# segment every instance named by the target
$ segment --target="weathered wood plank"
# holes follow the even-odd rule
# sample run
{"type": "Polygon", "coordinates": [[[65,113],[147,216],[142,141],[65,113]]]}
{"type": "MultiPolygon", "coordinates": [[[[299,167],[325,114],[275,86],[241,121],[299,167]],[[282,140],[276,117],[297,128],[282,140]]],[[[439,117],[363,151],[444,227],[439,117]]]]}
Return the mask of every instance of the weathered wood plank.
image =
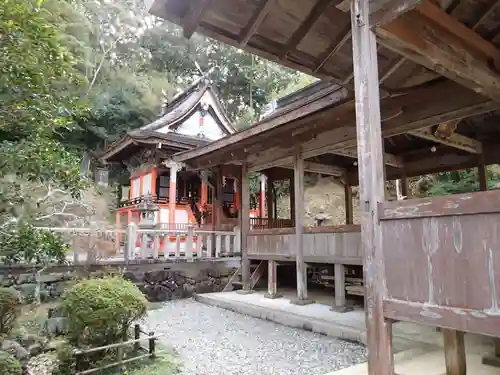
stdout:
{"type": "Polygon", "coordinates": [[[490,61],[496,62],[500,60],[500,51],[492,44],[448,14],[430,1],[424,0],[420,5],[392,22],[376,28],[376,32],[380,42],[385,46],[398,52],[410,59],[453,80],[487,96],[496,101],[500,101],[500,75],[490,67],[490,61]]]}
{"type": "Polygon", "coordinates": [[[500,337],[500,316],[498,313],[494,314],[488,314],[480,310],[439,306],[430,306],[425,303],[410,303],[406,300],[399,300],[389,299],[384,301],[384,313],[386,317],[396,320],[416,323],[452,329],[479,334],[500,337]]]}
{"type": "Polygon", "coordinates": [[[344,307],[346,302],[345,293],[346,293],[345,286],[345,266],[342,264],[334,264],[335,288],[335,307],[344,307]]]}
{"type": "Polygon", "coordinates": [[[470,215],[492,213],[496,213],[500,212],[500,191],[483,192],[469,193],[438,197],[415,199],[402,201],[382,202],[379,205],[380,220],[388,220],[418,218],[425,218],[458,215],[470,215]]]}
{"type": "Polygon", "coordinates": [[[353,48],[353,57],[356,99],[356,120],[358,151],[358,166],[360,186],[361,218],[361,235],[366,294],[365,301],[368,353],[368,372],[373,375],[393,375],[392,363],[393,359],[391,340],[385,322],[382,302],[384,298],[384,261],[380,223],[377,219],[379,210],[378,203],[385,199],[385,189],[381,121],[376,36],[370,29],[369,20],[370,9],[368,1],[358,0],[353,0],[351,7],[351,17],[353,48]]]}

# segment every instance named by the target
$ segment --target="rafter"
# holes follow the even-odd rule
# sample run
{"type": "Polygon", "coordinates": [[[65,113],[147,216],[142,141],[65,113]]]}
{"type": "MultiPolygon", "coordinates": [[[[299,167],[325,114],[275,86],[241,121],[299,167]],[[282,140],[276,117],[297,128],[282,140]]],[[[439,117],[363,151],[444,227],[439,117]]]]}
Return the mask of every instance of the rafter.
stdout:
{"type": "Polygon", "coordinates": [[[325,65],[328,60],[332,57],[344,46],[346,42],[350,40],[351,36],[351,29],[349,24],[344,31],[340,33],[338,38],[332,42],[330,46],[319,59],[319,62],[313,70],[314,73],[317,73],[325,65]]]}
{"type": "MultiPolygon", "coordinates": [[[[331,153],[337,155],[352,158],[357,160],[358,158],[357,151],[357,147],[349,147],[342,149],[332,149],[331,153]]],[[[384,160],[387,165],[397,168],[403,168],[403,159],[398,156],[388,153],[384,153],[384,160]]]]}
{"type": "Polygon", "coordinates": [[[282,52],[280,58],[286,59],[288,54],[289,53],[296,48],[311,29],[327,8],[333,0],[318,0],[309,13],[304,21],[299,27],[292,35],[282,52]]]}
{"type": "Polygon", "coordinates": [[[193,35],[210,5],[213,0],[200,0],[199,4],[195,8],[190,10],[185,17],[183,21],[183,34],[185,38],[189,39],[193,35]]]}
{"type": "Polygon", "coordinates": [[[255,34],[265,18],[274,2],[274,0],[261,0],[256,10],[252,16],[249,22],[242,31],[239,36],[238,41],[241,47],[245,46],[253,35],[255,34]]]}

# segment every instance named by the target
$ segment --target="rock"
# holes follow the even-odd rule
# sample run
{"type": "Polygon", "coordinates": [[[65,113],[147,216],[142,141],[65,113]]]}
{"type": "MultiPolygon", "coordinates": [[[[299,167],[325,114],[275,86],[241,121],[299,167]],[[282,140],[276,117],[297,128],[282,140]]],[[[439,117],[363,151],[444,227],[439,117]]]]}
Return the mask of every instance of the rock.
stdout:
{"type": "Polygon", "coordinates": [[[34,345],[30,345],[27,349],[29,352],[31,357],[32,356],[36,356],[42,353],[43,349],[42,345],[38,344],[32,344],[34,345]]]}
{"type": "Polygon", "coordinates": [[[1,350],[2,350],[10,354],[20,361],[22,361],[29,358],[30,353],[20,344],[18,342],[11,340],[4,340],[1,344],[1,350]]]}
{"type": "Polygon", "coordinates": [[[31,350],[28,348],[35,346],[39,346],[43,351],[43,348],[47,345],[48,341],[45,337],[34,334],[31,334],[27,333],[22,335],[18,335],[16,341],[22,345],[25,349],[31,350]]]}
{"type": "Polygon", "coordinates": [[[56,336],[64,334],[66,331],[67,323],[67,319],[63,317],[55,317],[47,319],[47,320],[45,324],[45,329],[48,335],[51,336],[56,336]]]}

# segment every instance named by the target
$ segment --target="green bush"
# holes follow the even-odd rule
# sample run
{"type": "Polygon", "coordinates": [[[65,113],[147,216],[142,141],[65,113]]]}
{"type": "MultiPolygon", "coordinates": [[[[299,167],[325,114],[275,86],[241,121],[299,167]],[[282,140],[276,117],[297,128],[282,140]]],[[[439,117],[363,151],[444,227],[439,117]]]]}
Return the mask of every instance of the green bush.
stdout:
{"type": "Polygon", "coordinates": [[[0,239],[0,258],[6,264],[14,264],[24,262],[41,264],[42,263],[54,262],[63,263],[70,246],[66,244],[61,234],[35,228],[34,226],[24,223],[15,223],[7,227],[6,232],[0,239]]]}
{"type": "Polygon", "coordinates": [[[112,277],[101,279],[93,279],[80,282],[62,296],[62,306],[68,319],[68,339],[71,344],[77,346],[102,346],[121,341],[127,338],[128,328],[132,322],[144,316],[147,311],[147,300],[137,287],[130,282],[119,277],[112,277]]]}
{"type": "Polygon", "coordinates": [[[0,363],[1,375],[22,375],[22,367],[20,362],[12,356],[7,353],[3,351],[0,351],[0,363]]]}
{"type": "Polygon", "coordinates": [[[9,334],[14,327],[17,320],[21,313],[21,308],[22,304],[21,297],[18,292],[13,289],[9,288],[0,288],[0,336],[9,334]]]}

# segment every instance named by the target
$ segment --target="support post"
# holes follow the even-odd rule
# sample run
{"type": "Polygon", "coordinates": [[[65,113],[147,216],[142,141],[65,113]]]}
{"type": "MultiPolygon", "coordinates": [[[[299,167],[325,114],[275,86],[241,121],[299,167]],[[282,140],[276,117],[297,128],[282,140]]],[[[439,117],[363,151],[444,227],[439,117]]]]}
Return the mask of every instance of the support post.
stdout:
{"type": "Polygon", "coordinates": [[[121,237],[121,213],[122,212],[118,211],[116,213],[116,222],[115,229],[116,227],[115,238],[116,243],[115,244],[116,252],[118,253],[120,249],[121,237]]]}
{"type": "Polygon", "coordinates": [[[247,239],[250,227],[250,192],[248,170],[248,166],[244,163],[241,168],[240,188],[241,190],[239,195],[240,199],[240,211],[241,243],[241,259],[242,277],[243,289],[237,291],[237,293],[246,294],[253,292],[250,287],[250,261],[248,257],[247,239]]]}
{"type": "Polygon", "coordinates": [[[344,190],[345,200],[345,208],[346,218],[345,220],[347,225],[352,225],[354,221],[353,218],[353,205],[352,188],[347,179],[347,176],[345,176],[344,190]]]}
{"type": "Polygon", "coordinates": [[[479,156],[478,169],[479,181],[479,185],[480,191],[487,191],[488,189],[488,179],[486,167],[484,159],[484,154],[480,154],[479,156]]]}
{"type": "MultiPolygon", "coordinates": [[[[200,202],[202,209],[204,208],[208,201],[208,172],[206,171],[201,171],[201,193],[200,202]]],[[[202,216],[201,220],[203,225],[204,223],[205,225],[205,220],[202,216]]]]}
{"type": "Polygon", "coordinates": [[[381,231],[379,219],[378,204],[385,199],[383,149],[381,127],[379,86],[376,36],[370,28],[369,17],[369,2],[365,0],[352,0],[351,5],[351,21],[355,88],[358,165],[360,192],[361,228],[365,290],[365,306],[367,333],[368,359],[368,374],[373,375],[393,375],[393,356],[390,334],[384,317],[383,306],[384,292],[384,267],[381,231]]]}
{"type": "Polygon", "coordinates": [[[345,266],[342,264],[334,264],[334,272],[335,294],[335,305],[330,309],[336,312],[343,313],[348,312],[353,310],[352,306],[347,306],[346,303],[345,275],[345,266]]]}
{"type": "Polygon", "coordinates": [[[466,375],[466,361],[464,339],[464,332],[451,329],[443,329],[444,348],[445,354],[445,359],[446,375],[466,375]]]}
{"type": "Polygon", "coordinates": [[[267,208],[268,228],[272,228],[272,223],[274,215],[273,195],[274,191],[273,190],[273,181],[270,175],[267,175],[267,183],[268,185],[266,194],[267,206],[267,208]]]}
{"type": "Polygon", "coordinates": [[[277,293],[277,262],[273,260],[268,260],[268,292],[265,296],[265,298],[274,299],[281,298],[282,296],[277,293]]]}
{"type": "Polygon", "coordinates": [[[260,186],[259,207],[259,214],[260,218],[262,218],[266,217],[266,210],[265,206],[266,202],[266,177],[263,173],[259,176],[260,186]]]}
{"type": "Polygon", "coordinates": [[[313,303],[308,299],[307,290],[307,269],[303,255],[303,242],[304,220],[304,162],[300,150],[297,150],[294,156],[294,178],[295,204],[294,208],[295,212],[295,241],[296,259],[297,299],[290,302],[299,305],[305,305],[313,303]]]}

